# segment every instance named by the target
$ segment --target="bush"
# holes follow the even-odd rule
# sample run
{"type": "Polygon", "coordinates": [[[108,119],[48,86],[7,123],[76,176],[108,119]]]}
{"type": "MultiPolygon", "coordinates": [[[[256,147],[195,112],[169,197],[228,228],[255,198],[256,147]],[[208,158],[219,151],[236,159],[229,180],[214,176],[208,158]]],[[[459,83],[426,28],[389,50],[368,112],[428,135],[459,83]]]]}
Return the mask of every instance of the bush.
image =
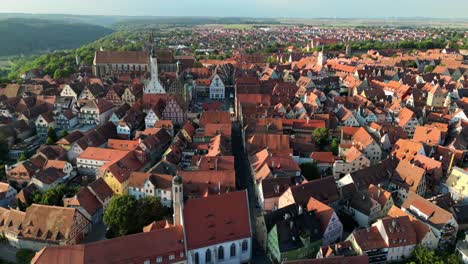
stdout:
{"type": "Polygon", "coordinates": [[[320,172],[318,168],[317,164],[310,162],[306,163],[304,163],[300,164],[301,172],[304,177],[309,181],[313,180],[321,178],[320,177],[320,172]]]}
{"type": "Polygon", "coordinates": [[[17,263],[22,264],[29,264],[34,256],[36,252],[28,249],[19,249],[16,254],[16,259],[17,263]]]}

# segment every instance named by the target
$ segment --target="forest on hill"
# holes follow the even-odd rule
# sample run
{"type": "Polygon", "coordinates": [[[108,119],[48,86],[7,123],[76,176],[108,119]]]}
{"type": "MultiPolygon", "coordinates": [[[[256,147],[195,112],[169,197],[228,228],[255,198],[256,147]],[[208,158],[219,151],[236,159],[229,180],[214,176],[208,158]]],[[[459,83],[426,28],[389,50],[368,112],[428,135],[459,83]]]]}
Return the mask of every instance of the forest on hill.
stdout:
{"type": "Polygon", "coordinates": [[[38,19],[16,18],[9,18],[0,21],[0,56],[5,56],[23,54],[29,54],[75,48],[105,36],[113,32],[113,30],[105,27],[95,25],[80,23],[70,23],[62,21],[55,21],[38,19]]]}

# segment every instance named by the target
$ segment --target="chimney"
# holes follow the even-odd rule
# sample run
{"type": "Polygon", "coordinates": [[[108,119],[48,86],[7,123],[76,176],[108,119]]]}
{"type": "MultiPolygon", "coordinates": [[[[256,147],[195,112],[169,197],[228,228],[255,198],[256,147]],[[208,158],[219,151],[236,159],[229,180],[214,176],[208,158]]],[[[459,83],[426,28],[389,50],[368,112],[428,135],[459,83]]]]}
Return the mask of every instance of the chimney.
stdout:
{"type": "Polygon", "coordinates": [[[298,208],[298,215],[302,215],[303,211],[303,209],[302,205],[299,205],[298,208]]]}
{"type": "Polygon", "coordinates": [[[293,221],[290,221],[290,228],[292,231],[293,227],[293,223],[294,225],[293,221]]]}
{"type": "Polygon", "coordinates": [[[395,228],[396,226],[396,221],[394,218],[392,221],[392,227],[395,228]]]}

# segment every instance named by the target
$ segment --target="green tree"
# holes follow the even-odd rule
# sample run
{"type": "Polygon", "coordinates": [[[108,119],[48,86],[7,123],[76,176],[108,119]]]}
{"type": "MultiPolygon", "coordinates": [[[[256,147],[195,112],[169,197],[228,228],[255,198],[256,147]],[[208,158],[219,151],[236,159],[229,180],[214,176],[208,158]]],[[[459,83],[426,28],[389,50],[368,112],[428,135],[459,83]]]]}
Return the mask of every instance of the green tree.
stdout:
{"type": "Polygon", "coordinates": [[[16,262],[19,264],[27,264],[31,263],[32,258],[34,257],[36,252],[32,250],[28,249],[19,249],[16,253],[16,262]]]}
{"type": "Polygon", "coordinates": [[[266,60],[267,63],[272,64],[277,64],[278,62],[277,58],[274,56],[269,56],[266,60]]]}
{"type": "Polygon", "coordinates": [[[304,163],[300,164],[301,172],[304,177],[309,181],[317,179],[321,178],[320,177],[320,172],[316,163],[310,162],[306,163],[304,163]]]}
{"type": "Polygon", "coordinates": [[[339,143],[337,139],[335,138],[334,138],[331,143],[331,151],[332,151],[334,155],[338,155],[339,149],[339,143]]]}
{"type": "Polygon", "coordinates": [[[137,228],[135,226],[137,221],[135,209],[137,201],[132,196],[124,195],[119,195],[113,197],[108,206],[104,214],[103,220],[106,225],[111,229],[116,236],[122,236],[130,234],[137,228]]]}
{"type": "Polygon", "coordinates": [[[425,73],[431,73],[435,68],[435,66],[433,65],[427,65],[426,67],[425,65],[424,72],[425,73]]]}
{"type": "Polygon", "coordinates": [[[47,205],[63,206],[63,198],[66,197],[71,197],[75,195],[79,190],[77,187],[73,187],[67,186],[63,184],[61,184],[57,186],[48,190],[43,193],[39,192],[38,190],[33,193],[32,198],[32,203],[47,205]]]}
{"type": "Polygon", "coordinates": [[[54,144],[58,139],[57,134],[55,128],[51,127],[49,127],[47,133],[48,138],[50,138],[53,142],[54,144]]]}
{"type": "Polygon", "coordinates": [[[193,65],[193,68],[202,68],[203,66],[201,62],[197,61],[195,61],[193,65]]]}
{"type": "Polygon", "coordinates": [[[412,62],[408,64],[408,67],[413,68],[417,68],[417,63],[414,61],[412,61],[412,62]]]}
{"type": "Polygon", "coordinates": [[[55,143],[53,139],[50,137],[48,137],[45,143],[47,145],[53,145],[55,143]]]}
{"type": "Polygon", "coordinates": [[[154,221],[159,221],[165,216],[167,209],[163,207],[158,197],[151,196],[147,196],[137,201],[137,205],[136,210],[137,217],[136,232],[141,231],[142,228],[147,225],[154,221]]]}
{"type": "Polygon", "coordinates": [[[327,128],[318,128],[314,130],[313,135],[316,143],[320,150],[323,150],[325,146],[327,143],[329,134],[327,133],[329,132],[327,128]]]}
{"type": "Polygon", "coordinates": [[[25,152],[21,153],[18,159],[18,162],[25,161],[28,159],[25,153],[23,153],[25,152]]]}
{"type": "Polygon", "coordinates": [[[434,251],[420,246],[417,246],[414,251],[412,255],[408,262],[408,263],[415,264],[456,264],[461,263],[456,255],[452,253],[434,251]]]}
{"type": "Polygon", "coordinates": [[[63,130],[60,135],[61,138],[66,137],[68,135],[68,131],[67,130],[63,130]]]}
{"type": "Polygon", "coordinates": [[[145,197],[138,200],[131,196],[125,195],[121,195],[117,196],[114,196],[104,214],[104,223],[110,228],[110,232],[108,234],[110,237],[126,235],[141,232],[142,228],[152,222],[161,220],[169,214],[169,210],[161,205],[159,198],[151,196],[145,197]]]}

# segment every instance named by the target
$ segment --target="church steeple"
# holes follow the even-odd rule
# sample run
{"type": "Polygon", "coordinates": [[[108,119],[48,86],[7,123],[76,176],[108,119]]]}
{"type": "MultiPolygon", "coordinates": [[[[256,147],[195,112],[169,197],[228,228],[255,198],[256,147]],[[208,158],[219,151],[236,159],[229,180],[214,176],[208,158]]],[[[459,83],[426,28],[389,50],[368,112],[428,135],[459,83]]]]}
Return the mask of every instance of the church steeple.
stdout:
{"type": "Polygon", "coordinates": [[[145,87],[144,92],[146,94],[165,94],[166,92],[159,79],[158,65],[157,58],[155,54],[153,49],[151,49],[150,62],[150,68],[151,78],[150,80],[145,87]]]}
{"type": "Polygon", "coordinates": [[[322,44],[322,49],[318,54],[317,60],[317,64],[323,67],[327,62],[327,60],[326,55],[324,51],[324,47],[322,44]]]}
{"type": "Polygon", "coordinates": [[[182,178],[178,175],[177,174],[173,177],[172,182],[172,191],[173,213],[174,211],[173,217],[173,221],[174,225],[182,225],[183,227],[183,208],[184,204],[183,197],[183,183],[182,178]]]}

